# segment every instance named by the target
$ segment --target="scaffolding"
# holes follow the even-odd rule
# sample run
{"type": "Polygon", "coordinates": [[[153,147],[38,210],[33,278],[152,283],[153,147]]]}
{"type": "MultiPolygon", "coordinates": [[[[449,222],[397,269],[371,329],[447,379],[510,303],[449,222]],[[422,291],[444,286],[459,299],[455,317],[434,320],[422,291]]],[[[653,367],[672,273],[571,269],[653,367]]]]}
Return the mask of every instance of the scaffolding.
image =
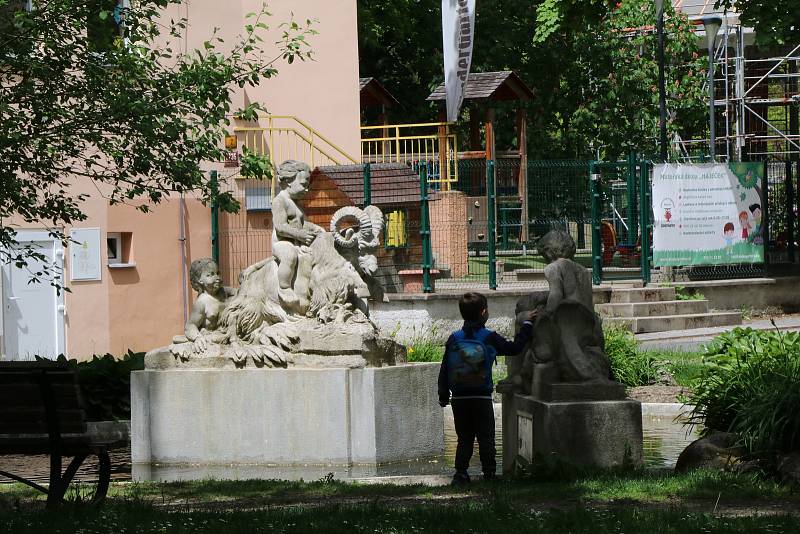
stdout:
{"type": "MultiPolygon", "coordinates": [[[[718,159],[724,161],[762,160],[779,161],[800,160],[800,44],[793,44],[777,52],[767,53],[754,45],[753,30],[742,26],[739,22],[737,13],[718,13],[724,21],[716,40],[714,86],[717,136],[715,146],[718,159]]],[[[673,147],[687,161],[705,161],[709,152],[709,138],[685,140],[675,137],[673,147]]],[[[687,1],[675,6],[693,18],[707,13],[708,1],[698,0],[704,9],[693,14],[687,1]]],[[[698,37],[705,39],[704,31],[698,26],[698,37]]]]}

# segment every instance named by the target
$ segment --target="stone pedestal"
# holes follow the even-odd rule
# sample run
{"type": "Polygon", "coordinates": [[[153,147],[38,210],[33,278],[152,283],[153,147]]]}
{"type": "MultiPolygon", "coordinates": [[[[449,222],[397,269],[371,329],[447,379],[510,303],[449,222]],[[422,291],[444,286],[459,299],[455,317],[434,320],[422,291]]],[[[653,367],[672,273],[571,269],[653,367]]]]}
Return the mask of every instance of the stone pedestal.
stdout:
{"type": "Polygon", "coordinates": [[[132,461],[136,464],[182,464],[219,465],[267,464],[288,466],[304,464],[333,465],[380,464],[411,459],[440,456],[443,452],[443,414],[438,404],[436,386],[439,364],[404,364],[380,368],[274,369],[191,369],[145,370],[132,373],[131,387],[132,401],[132,461]]]}
{"type": "Polygon", "coordinates": [[[546,401],[512,392],[504,392],[502,401],[503,433],[503,464],[505,473],[513,471],[518,456],[528,462],[535,462],[536,458],[549,457],[575,465],[608,468],[626,464],[641,466],[643,457],[641,403],[630,399],[610,400],[576,400],[546,401]]]}

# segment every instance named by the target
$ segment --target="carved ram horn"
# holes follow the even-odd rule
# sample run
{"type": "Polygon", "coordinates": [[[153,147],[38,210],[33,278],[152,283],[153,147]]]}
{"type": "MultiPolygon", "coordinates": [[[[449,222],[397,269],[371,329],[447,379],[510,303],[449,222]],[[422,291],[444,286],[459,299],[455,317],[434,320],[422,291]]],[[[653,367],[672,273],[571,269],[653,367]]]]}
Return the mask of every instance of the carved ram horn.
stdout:
{"type": "Polygon", "coordinates": [[[330,228],[333,234],[336,245],[342,248],[353,248],[359,245],[359,238],[363,239],[365,235],[372,235],[372,221],[368,213],[354,206],[346,206],[336,211],[333,216],[331,221],[330,228]],[[338,226],[341,221],[346,218],[353,218],[357,220],[359,224],[359,233],[353,232],[352,235],[345,236],[340,233],[338,226]]]}

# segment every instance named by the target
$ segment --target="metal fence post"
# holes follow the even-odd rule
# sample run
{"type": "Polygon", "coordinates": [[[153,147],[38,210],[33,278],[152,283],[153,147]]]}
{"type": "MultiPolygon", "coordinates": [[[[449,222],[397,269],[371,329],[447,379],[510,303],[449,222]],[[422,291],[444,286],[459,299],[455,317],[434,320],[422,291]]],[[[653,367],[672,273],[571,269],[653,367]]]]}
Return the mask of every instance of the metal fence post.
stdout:
{"type": "Polygon", "coordinates": [[[428,196],[427,165],[420,165],[419,168],[421,205],[421,228],[420,232],[422,241],[422,263],[423,293],[432,293],[433,289],[431,285],[432,250],[431,247],[431,235],[428,196]]]}
{"type": "Polygon", "coordinates": [[[487,160],[487,222],[488,228],[487,232],[488,244],[488,257],[489,287],[492,291],[497,289],[496,239],[495,216],[495,204],[496,200],[495,183],[495,160],[487,160]]]}
{"type": "Polygon", "coordinates": [[[639,198],[641,239],[640,237],[640,245],[641,272],[644,285],[649,284],[651,280],[650,263],[650,231],[652,224],[650,214],[650,187],[649,176],[650,164],[643,160],[640,165],[639,198]]]}
{"type": "Polygon", "coordinates": [[[370,163],[365,163],[363,166],[363,181],[364,185],[363,198],[364,207],[371,205],[371,168],[370,163]]]}
{"type": "Polygon", "coordinates": [[[211,209],[211,234],[212,256],[215,263],[219,266],[220,257],[219,236],[219,208],[218,201],[219,189],[218,174],[216,170],[212,170],[210,173],[210,187],[212,196],[211,209]]]}
{"type": "Polygon", "coordinates": [[[635,246],[635,242],[638,234],[637,216],[635,202],[637,198],[636,191],[636,184],[637,180],[636,173],[636,153],[632,151],[628,155],[626,178],[627,207],[628,227],[628,235],[626,239],[627,244],[635,246]]]}
{"type": "Polygon", "coordinates": [[[762,207],[761,235],[763,240],[764,254],[764,263],[765,271],[768,270],[770,262],[770,232],[769,187],[769,165],[766,159],[763,163],[762,194],[762,207]]]}
{"type": "Polygon", "coordinates": [[[592,234],[591,244],[592,254],[592,279],[594,285],[600,285],[602,278],[602,251],[600,209],[600,174],[596,172],[594,161],[589,161],[589,182],[591,202],[592,234]]]}
{"type": "Polygon", "coordinates": [[[794,211],[795,195],[795,191],[793,173],[793,161],[787,161],[785,165],[786,166],[785,175],[785,181],[786,203],[785,208],[787,215],[787,253],[789,263],[795,263],[795,216],[794,211]]]}

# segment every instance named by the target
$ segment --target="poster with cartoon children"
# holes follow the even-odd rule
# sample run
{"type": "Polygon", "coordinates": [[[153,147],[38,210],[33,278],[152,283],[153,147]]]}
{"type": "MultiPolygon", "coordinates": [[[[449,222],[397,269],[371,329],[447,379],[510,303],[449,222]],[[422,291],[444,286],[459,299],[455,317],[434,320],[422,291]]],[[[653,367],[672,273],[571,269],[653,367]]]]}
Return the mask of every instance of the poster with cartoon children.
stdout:
{"type": "Polygon", "coordinates": [[[732,163],[695,165],[673,164],[656,165],[654,169],[652,198],[654,215],[653,250],[654,266],[674,266],[761,263],[764,259],[764,231],[762,227],[763,201],[761,186],[764,170],[763,163],[732,163]]]}

